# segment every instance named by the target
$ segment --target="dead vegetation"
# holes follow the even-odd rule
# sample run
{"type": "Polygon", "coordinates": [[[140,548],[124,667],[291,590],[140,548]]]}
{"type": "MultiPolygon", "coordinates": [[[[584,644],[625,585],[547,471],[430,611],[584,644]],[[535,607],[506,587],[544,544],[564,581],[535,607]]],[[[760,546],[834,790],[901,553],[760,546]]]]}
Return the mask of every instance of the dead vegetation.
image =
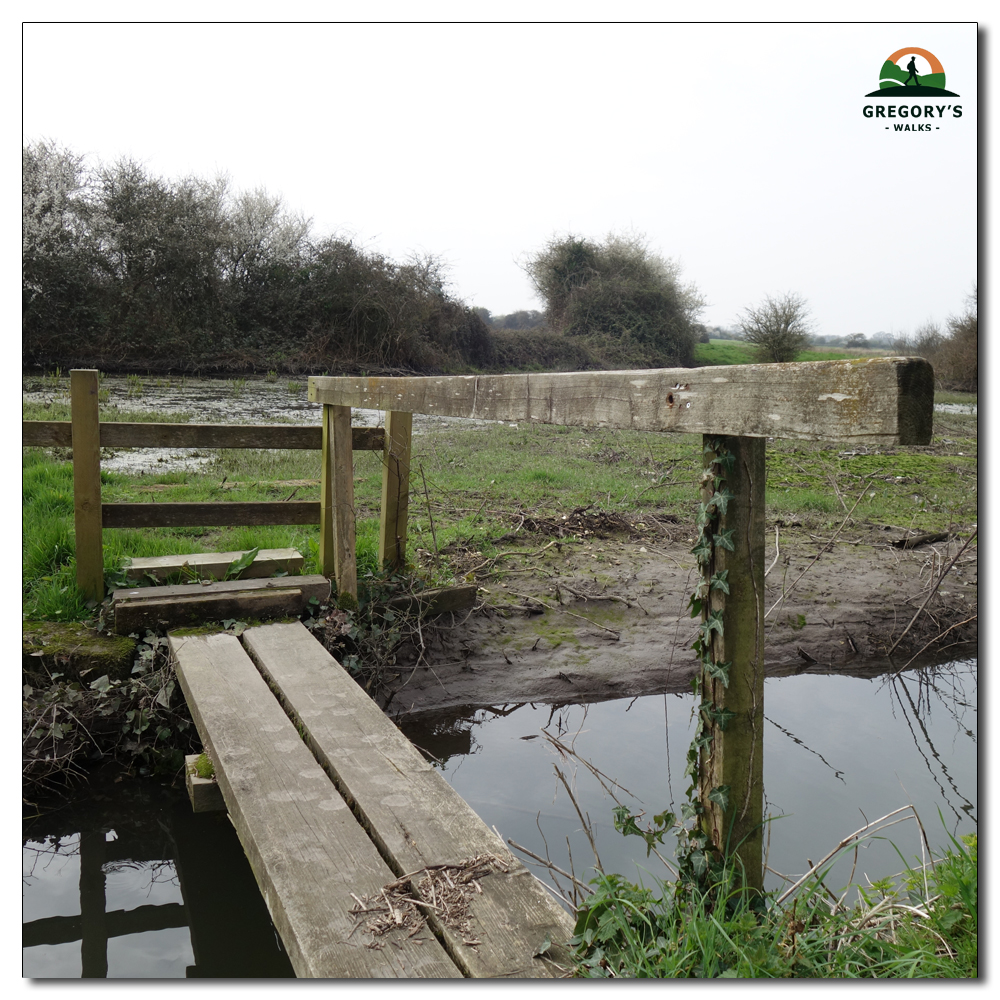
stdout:
{"type": "Polygon", "coordinates": [[[479,881],[496,871],[508,873],[513,860],[489,852],[455,863],[430,866],[404,875],[382,886],[379,891],[360,897],[351,893],[357,904],[349,911],[357,922],[352,935],[362,926],[370,936],[368,948],[381,949],[392,939],[386,936],[393,931],[405,932],[406,938],[415,938],[427,926],[428,917],[458,934],[466,945],[474,947],[481,944],[473,928],[469,902],[474,895],[483,893],[479,881]]]}

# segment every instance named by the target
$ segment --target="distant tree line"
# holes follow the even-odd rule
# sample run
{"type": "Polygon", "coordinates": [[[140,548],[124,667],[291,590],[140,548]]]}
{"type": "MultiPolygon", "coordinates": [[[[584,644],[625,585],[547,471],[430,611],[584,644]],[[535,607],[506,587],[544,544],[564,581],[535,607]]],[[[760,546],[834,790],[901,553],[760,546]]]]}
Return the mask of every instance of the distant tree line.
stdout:
{"type": "Polygon", "coordinates": [[[82,157],[49,141],[23,147],[23,354],[26,364],[87,362],[110,368],[241,369],[322,369],[342,365],[427,369],[489,365],[494,360],[491,333],[481,318],[446,292],[442,264],[432,256],[398,263],[341,238],[312,236],[309,220],[284,208],[281,199],[261,190],[233,193],[225,179],[162,180],[130,158],[89,169],[82,157]]]}
{"type": "Polygon", "coordinates": [[[953,391],[978,392],[978,294],[976,286],[966,298],[963,311],[948,318],[943,329],[938,323],[928,322],[916,330],[913,335],[901,334],[894,337],[890,347],[898,355],[923,357],[931,363],[934,369],[936,383],[940,388],[953,391]]]}

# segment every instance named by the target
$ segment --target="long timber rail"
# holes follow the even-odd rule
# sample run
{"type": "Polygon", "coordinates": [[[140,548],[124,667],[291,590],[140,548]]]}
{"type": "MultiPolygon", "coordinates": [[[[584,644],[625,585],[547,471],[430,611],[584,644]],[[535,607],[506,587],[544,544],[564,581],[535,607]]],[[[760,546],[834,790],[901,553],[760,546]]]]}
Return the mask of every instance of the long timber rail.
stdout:
{"type": "Polygon", "coordinates": [[[227,633],[170,636],[170,648],[187,702],[213,764],[225,804],[298,977],[349,978],[559,977],[571,964],[565,943],[572,933],[572,920],[539,883],[300,623],[264,625],[246,630],[240,638],[227,633]],[[408,922],[378,938],[368,932],[362,910],[379,908],[385,887],[405,883],[427,922],[417,933],[408,922]],[[470,912],[467,922],[443,919],[430,873],[444,871],[457,886],[470,912]],[[461,881],[472,870],[477,877],[461,881]]]}

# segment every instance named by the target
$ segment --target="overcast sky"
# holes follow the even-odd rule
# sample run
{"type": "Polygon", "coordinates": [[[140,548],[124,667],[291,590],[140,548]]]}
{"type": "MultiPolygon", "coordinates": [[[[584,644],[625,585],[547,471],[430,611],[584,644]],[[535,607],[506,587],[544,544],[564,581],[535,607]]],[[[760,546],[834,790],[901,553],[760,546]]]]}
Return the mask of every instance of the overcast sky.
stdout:
{"type": "Polygon", "coordinates": [[[740,310],[769,293],[797,292],[809,300],[818,334],[902,332],[960,310],[975,281],[977,261],[977,37],[975,24],[508,25],[28,24],[23,29],[23,141],[49,138],[102,162],[131,155],[161,177],[229,175],[234,189],[264,187],[313,220],[313,234],[338,232],[397,259],[417,250],[447,260],[452,293],[496,313],[541,306],[518,262],[558,233],[600,238],[613,229],[644,233],[655,250],[676,260],[708,301],[701,319],[712,325],[733,325],[740,310]],[[874,89],[885,57],[908,44],[928,49],[942,62],[953,97],[933,102],[962,105],[962,118],[934,118],[934,130],[898,133],[862,113],[874,89]]]}

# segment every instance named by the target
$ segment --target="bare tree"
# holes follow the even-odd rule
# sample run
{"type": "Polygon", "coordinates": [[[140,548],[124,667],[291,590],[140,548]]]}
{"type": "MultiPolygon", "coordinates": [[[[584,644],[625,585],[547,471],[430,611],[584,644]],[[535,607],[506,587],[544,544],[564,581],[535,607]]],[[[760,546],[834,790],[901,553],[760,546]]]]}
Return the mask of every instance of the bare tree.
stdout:
{"type": "Polygon", "coordinates": [[[759,306],[747,308],[738,320],[746,341],[754,346],[760,361],[780,363],[791,361],[806,346],[811,329],[807,304],[804,298],[797,294],[790,292],[778,297],[767,296],[759,306]]]}

